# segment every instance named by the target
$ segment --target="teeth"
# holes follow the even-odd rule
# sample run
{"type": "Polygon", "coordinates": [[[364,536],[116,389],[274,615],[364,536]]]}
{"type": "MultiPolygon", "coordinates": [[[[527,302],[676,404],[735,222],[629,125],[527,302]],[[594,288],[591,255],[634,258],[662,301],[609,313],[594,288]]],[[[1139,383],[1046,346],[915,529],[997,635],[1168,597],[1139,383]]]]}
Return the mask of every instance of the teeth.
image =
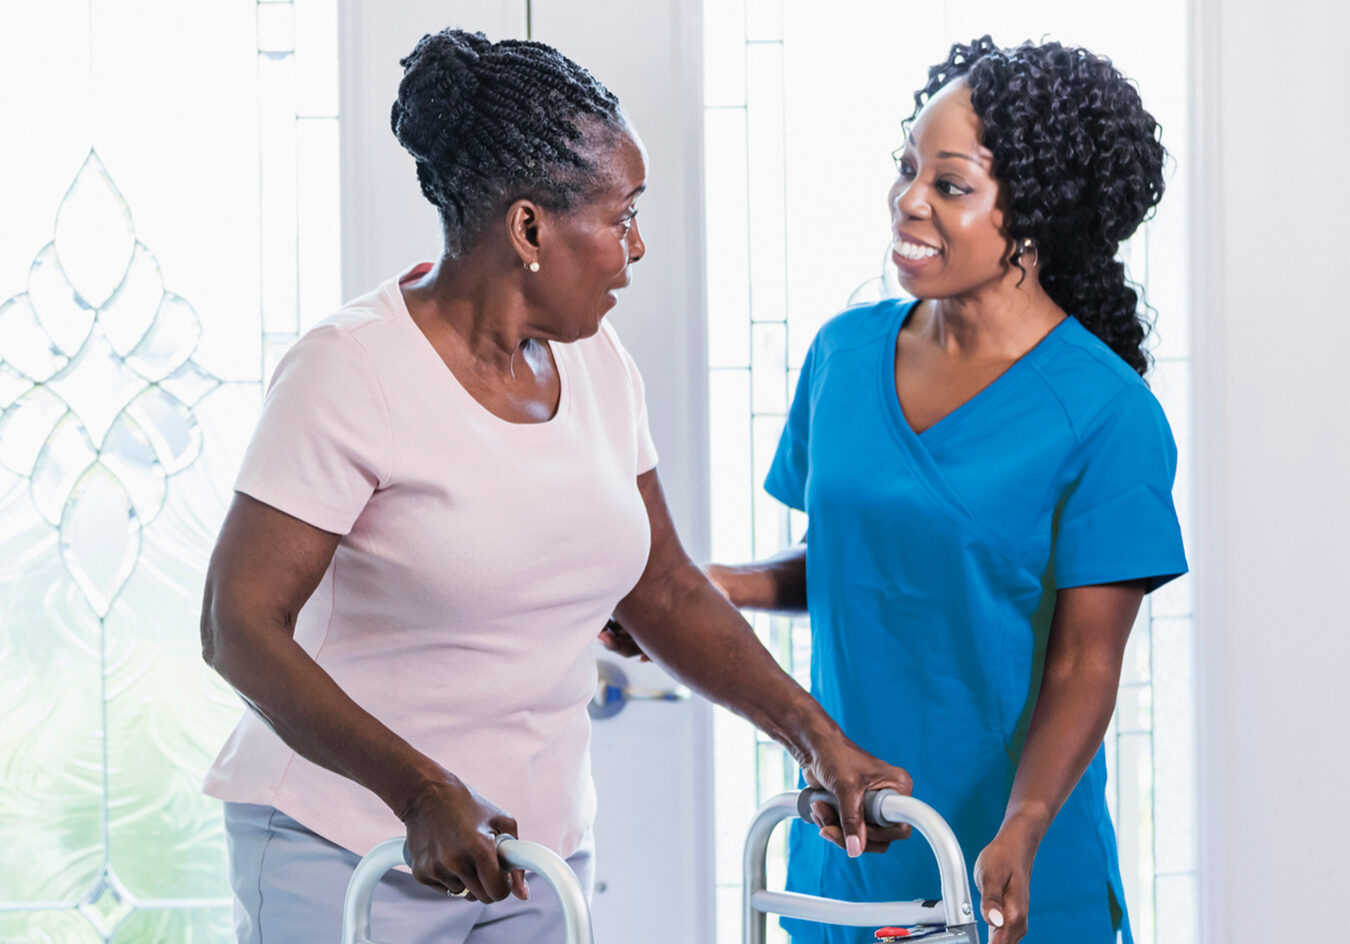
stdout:
{"type": "Polygon", "coordinates": [[[938,254],[937,249],[898,239],[892,242],[896,252],[904,258],[914,260],[929,258],[938,254]]]}

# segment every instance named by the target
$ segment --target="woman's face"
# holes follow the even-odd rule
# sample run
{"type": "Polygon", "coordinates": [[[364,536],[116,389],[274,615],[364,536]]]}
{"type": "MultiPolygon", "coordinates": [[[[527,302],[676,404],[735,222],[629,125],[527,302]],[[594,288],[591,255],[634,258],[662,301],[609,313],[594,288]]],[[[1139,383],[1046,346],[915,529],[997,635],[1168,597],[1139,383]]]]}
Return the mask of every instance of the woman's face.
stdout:
{"type": "Polygon", "coordinates": [[[999,281],[1009,272],[1010,239],[1003,233],[1000,184],[992,175],[992,153],[981,145],[982,126],[973,108],[967,83],[959,79],[940,90],[921,110],[902,149],[897,152],[898,177],[889,194],[893,235],[892,258],[898,268],[899,283],[913,296],[926,299],[967,295],[999,281]]]}
{"type": "Polygon", "coordinates": [[[529,275],[525,282],[534,303],[550,315],[549,333],[559,340],[574,340],[595,334],[604,315],[617,303],[616,292],[629,284],[629,265],[641,259],[646,249],[638,228],[636,200],[645,189],[646,164],[643,146],[634,132],[627,132],[601,146],[592,157],[599,189],[589,201],[564,214],[549,214],[539,233],[539,272],[529,275]]]}

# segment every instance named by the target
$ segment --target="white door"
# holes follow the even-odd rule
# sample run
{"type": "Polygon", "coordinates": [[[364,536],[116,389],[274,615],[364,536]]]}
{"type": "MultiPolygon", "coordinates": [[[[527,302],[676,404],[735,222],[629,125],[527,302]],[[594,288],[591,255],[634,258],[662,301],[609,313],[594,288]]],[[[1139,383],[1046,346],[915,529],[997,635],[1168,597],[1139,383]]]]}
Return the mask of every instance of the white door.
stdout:
{"type": "MultiPolygon", "coordinates": [[[[437,255],[441,238],[434,214],[417,189],[412,161],[399,148],[388,129],[388,114],[401,72],[397,64],[423,34],[449,26],[482,30],[492,39],[530,37],[556,46],[585,67],[617,94],[642,135],[649,153],[649,189],[640,202],[642,231],[649,251],[611,317],[643,372],[664,487],[686,546],[697,559],[705,558],[709,544],[701,161],[702,155],[698,4],[671,0],[501,0],[406,0],[397,4],[346,0],[342,21],[344,289],[347,296],[362,292],[402,266],[437,255]]],[[[696,698],[677,702],[639,701],[594,724],[592,746],[600,808],[596,829],[598,852],[594,911],[598,944],[683,944],[713,941],[711,708],[696,698]]],[[[674,685],[661,669],[604,653],[597,644],[597,657],[620,665],[633,687],[657,691],[674,685]]]]}

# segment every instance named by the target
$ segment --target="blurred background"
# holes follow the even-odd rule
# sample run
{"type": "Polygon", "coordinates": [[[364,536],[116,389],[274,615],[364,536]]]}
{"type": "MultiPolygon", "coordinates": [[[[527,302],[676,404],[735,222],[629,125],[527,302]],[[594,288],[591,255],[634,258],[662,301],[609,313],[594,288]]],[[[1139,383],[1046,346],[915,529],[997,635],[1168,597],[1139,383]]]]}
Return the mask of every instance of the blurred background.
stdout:
{"type": "MultiPolygon", "coordinates": [[[[0,942],[229,941],[230,916],[218,803],[199,795],[200,776],[240,712],[240,701],[201,663],[196,625],[203,572],[267,378],[289,343],[343,300],[439,251],[439,226],[387,124],[403,57],[422,34],[453,26],[555,44],[618,93],[650,150],[649,191],[641,203],[648,253],[612,317],[644,372],[664,483],[688,548],[701,560],[744,561],[798,540],[805,525],[760,490],[804,354],[818,325],[849,302],[894,294],[885,195],[915,90],[954,40],[1058,40],[1109,55],[1137,84],[1171,154],[1165,200],[1121,254],[1157,314],[1150,382],[1166,409],[1182,453],[1176,495],[1194,573],[1149,598],[1133,632],[1108,745],[1110,792],[1133,926],[1141,944],[1267,940],[1270,925],[1322,927],[1345,879],[1346,688],[1350,427],[1339,385],[1350,340],[1343,294],[1350,69],[1340,51],[1350,12],[1329,2],[884,0],[392,0],[5,0],[0,5],[0,761],[0,942]]],[[[600,855],[595,906],[600,942],[739,942],[741,840],[755,806],[796,781],[784,751],[727,713],[687,700],[632,703],[595,723],[600,855]]],[[[806,622],[760,617],[755,628],[784,665],[805,682],[810,650],[806,622]]],[[[659,668],[623,664],[634,685],[669,687],[659,668]]]]}

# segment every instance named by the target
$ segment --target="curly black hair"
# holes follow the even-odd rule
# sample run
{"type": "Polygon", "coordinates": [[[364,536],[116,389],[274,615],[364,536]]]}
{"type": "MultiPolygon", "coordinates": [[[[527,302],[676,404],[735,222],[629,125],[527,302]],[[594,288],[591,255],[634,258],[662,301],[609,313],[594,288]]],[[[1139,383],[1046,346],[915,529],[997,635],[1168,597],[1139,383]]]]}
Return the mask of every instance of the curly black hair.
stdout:
{"type": "Polygon", "coordinates": [[[983,124],[983,144],[993,153],[993,174],[1006,189],[1004,229],[1012,241],[1034,240],[1041,283],[1052,299],[1108,345],[1140,375],[1147,373],[1150,359],[1143,345],[1151,326],[1140,310],[1140,297],[1116,257],[1119,245],[1150,217],[1163,193],[1166,153],[1160,141],[1160,125],[1144,108],[1137,89],[1106,58],[1055,42],[1000,48],[988,34],[968,44],[954,43],[946,61],[930,68],[928,83],[916,93],[913,119],[939,89],[963,77],[970,88],[974,110],[983,124]]]}
{"type": "Polygon", "coordinates": [[[548,208],[566,211],[593,186],[593,162],[587,157],[587,130],[619,133],[627,126],[617,98],[588,72],[553,47],[534,41],[508,40],[493,43],[481,33],[450,29],[424,36],[401,63],[405,71],[390,116],[395,137],[414,158],[422,192],[441,214],[447,257],[460,258],[473,247],[487,219],[518,199],[529,198],[548,208]]]}

